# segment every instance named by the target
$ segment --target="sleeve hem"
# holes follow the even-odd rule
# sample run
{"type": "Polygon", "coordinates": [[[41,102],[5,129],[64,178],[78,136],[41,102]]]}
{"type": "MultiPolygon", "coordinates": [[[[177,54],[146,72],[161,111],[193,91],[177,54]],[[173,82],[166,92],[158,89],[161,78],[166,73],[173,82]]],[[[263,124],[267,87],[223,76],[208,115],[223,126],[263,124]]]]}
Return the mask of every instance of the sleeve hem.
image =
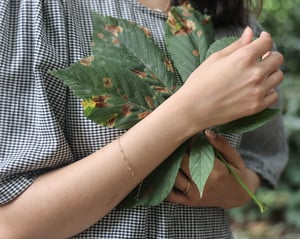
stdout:
{"type": "Polygon", "coordinates": [[[29,187],[31,186],[35,179],[36,178],[30,177],[26,177],[26,174],[25,176],[6,179],[0,182],[0,205],[2,205],[8,203],[13,200],[21,194],[29,187]]]}

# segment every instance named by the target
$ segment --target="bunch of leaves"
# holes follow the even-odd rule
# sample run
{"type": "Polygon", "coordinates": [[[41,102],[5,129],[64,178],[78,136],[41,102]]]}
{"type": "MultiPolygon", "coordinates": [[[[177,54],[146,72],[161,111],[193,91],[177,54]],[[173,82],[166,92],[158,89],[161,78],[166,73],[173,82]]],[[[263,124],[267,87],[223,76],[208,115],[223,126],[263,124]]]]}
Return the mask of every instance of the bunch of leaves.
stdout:
{"type": "MultiPolygon", "coordinates": [[[[65,69],[55,70],[50,73],[61,79],[74,93],[78,97],[82,99],[82,103],[86,117],[102,126],[128,129],[151,113],[157,107],[181,87],[188,77],[210,54],[223,48],[233,42],[237,38],[226,38],[215,41],[213,27],[210,17],[202,14],[187,3],[180,6],[172,7],[168,14],[165,37],[167,48],[171,58],[170,60],[155,43],[149,30],[131,21],[101,15],[94,13],[94,26],[92,50],[94,54],[85,58],[65,69]],[[176,71],[180,74],[180,78],[176,75],[176,71]]],[[[142,186],[135,189],[120,203],[120,207],[150,206],[157,205],[163,201],[173,188],[175,179],[185,154],[189,150],[189,165],[192,178],[202,195],[206,181],[213,168],[216,151],[201,132],[184,143],[144,180],[142,186]]],[[[277,109],[267,109],[255,115],[237,120],[221,126],[217,126],[213,129],[226,134],[247,132],[261,126],[277,113],[277,109]]],[[[235,173],[219,153],[220,157],[239,182],[263,210],[263,206],[235,173]]]]}

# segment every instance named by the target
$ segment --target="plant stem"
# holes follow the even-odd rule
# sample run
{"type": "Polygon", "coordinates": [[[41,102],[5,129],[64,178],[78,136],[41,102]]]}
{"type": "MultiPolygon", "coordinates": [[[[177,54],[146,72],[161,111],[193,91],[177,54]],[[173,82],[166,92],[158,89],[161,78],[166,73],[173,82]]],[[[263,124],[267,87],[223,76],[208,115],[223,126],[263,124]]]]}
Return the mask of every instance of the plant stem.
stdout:
{"type": "Polygon", "coordinates": [[[255,195],[242,180],[232,167],[223,157],[215,148],[215,152],[217,156],[225,165],[229,171],[234,177],[237,181],[248,194],[253,200],[257,205],[259,208],[261,213],[263,213],[267,209],[265,204],[260,201],[255,195]]]}

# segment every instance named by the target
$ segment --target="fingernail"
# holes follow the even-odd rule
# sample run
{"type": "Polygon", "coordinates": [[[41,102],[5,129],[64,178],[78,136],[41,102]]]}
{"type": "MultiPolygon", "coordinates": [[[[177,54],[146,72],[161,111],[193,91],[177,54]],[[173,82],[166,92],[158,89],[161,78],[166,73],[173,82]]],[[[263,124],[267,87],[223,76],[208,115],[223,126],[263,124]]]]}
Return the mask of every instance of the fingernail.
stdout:
{"type": "Polygon", "coordinates": [[[217,138],[217,134],[213,131],[209,129],[206,129],[205,132],[206,136],[210,138],[215,140],[217,138]]]}
{"type": "Polygon", "coordinates": [[[268,32],[264,31],[262,31],[260,35],[261,36],[265,36],[270,37],[270,34],[268,32]]]}
{"type": "Polygon", "coordinates": [[[249,35],[250,31],[250,27],[248,25],[244,30],[241,36],[241,38],[247,37],[249,35]]]}
{"type": "Polygon", "coordinates": [[[262,56],[262,60],[266,59],[266,58],[272,54],[272,53],[273,52],[269,51],[262,56]]]}

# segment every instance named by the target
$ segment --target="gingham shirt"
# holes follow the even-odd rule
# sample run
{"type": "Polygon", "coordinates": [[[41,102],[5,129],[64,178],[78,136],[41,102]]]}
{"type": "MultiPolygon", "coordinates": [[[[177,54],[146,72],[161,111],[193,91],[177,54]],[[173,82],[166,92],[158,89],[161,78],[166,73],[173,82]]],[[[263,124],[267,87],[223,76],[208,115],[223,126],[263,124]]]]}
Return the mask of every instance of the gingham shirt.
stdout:
{"type": "MultiPolygon", "coordinates": [[[[0,204],[6,204],[26,190],[39,175],[81,159],[102,147],[122,133],[116,129],[109,129],[98,126],[84,117],[79,99],[75,98],[66,86],[59,80],[47,74],[48,69],[63,68],[85,56],[91,55],[90,46],[92,27],[90,9],[103,14],[129,19],[149,28],[152,32],[155,40],[161,48],[165,50],[163,28],[166,19],[164,14],[147,9],[133,0],[92,0],[88,1],[72,0],[6,0],[0,2],[0,116],[0,204]]],[[[164,202],[159,206],[120,210],[114,210],[90,228],[73,238],[200,238],[207,239],[232,238],[228,221],[224,210],[217,208],[195,208],[164,202]]],[[[248,167],[260,174],[263,179],[271,185],[275,185],[287,159],[287,148],[283,133],[280,115],[264,127],[242,136],[229,136],[230,142],[239,149],[248,167]]],[[[218,29],[218,37],[224,35],[240,35],[242,28],[218,29]]],[[[252,25],[258,34],[260,28],[256,25],[252,25]]]]}

